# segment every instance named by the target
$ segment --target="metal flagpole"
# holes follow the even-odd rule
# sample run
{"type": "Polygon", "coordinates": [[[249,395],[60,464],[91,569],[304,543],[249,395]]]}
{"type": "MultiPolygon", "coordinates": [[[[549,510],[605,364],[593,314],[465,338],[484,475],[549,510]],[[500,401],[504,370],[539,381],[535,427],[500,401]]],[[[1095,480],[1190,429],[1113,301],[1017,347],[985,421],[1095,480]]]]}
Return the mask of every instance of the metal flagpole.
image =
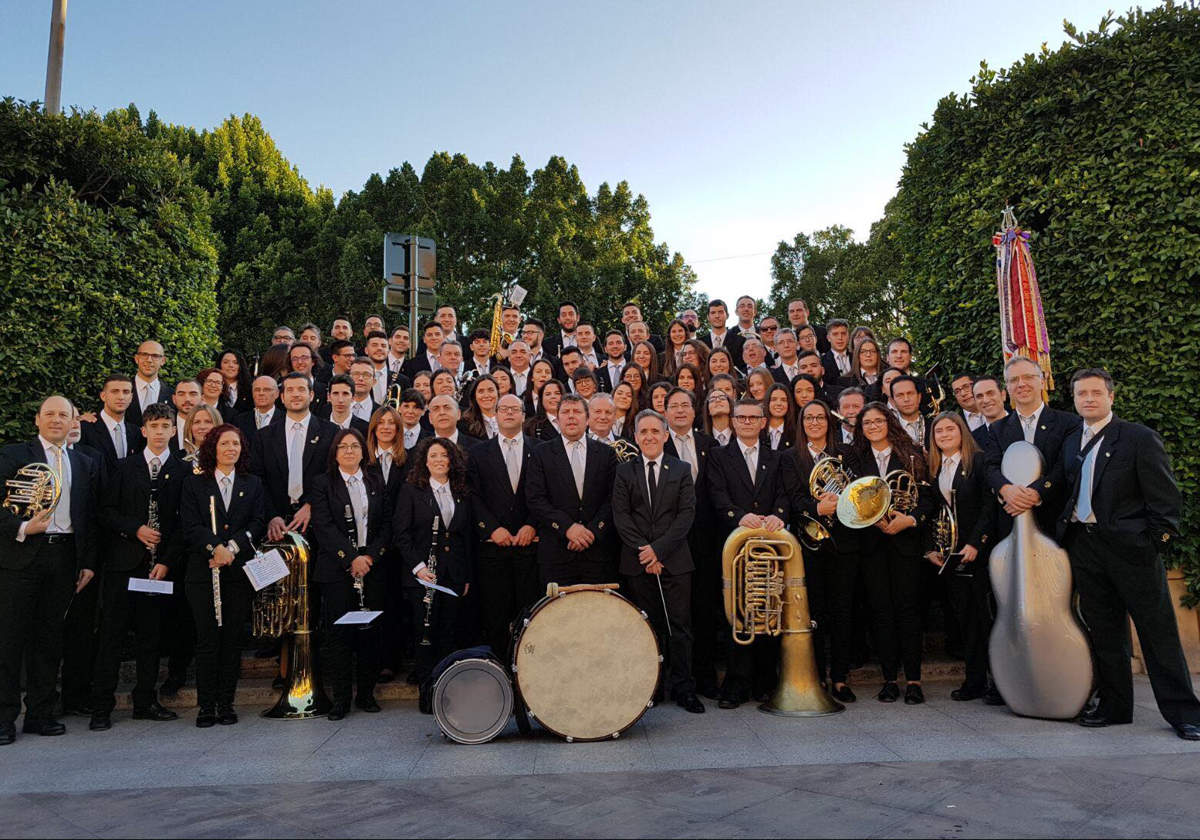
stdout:
{"type": "Polygon", "coordinates": [[[65,45],[65,27],[67,8],[67,0],[52,0],[52,20],[50,34],[45,93],[44,113],[57,114],[61,111],[61,95],[64,49],[65,45]]]}

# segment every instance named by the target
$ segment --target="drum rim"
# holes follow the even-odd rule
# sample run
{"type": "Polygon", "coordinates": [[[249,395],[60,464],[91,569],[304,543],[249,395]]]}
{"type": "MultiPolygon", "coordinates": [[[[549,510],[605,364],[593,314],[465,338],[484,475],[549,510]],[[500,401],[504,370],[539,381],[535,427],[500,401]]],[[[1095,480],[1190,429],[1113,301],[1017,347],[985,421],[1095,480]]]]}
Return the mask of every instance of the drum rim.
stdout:
{"type": "Polygon", "coordinates": [[[656,704],[654,700],[661,688],[663,676],[662,669],[663,655],[660,643],[647,614],[615,589],[597,590],[592,589],[561,592],[555,595],[544,596],[519,617],[519,623],[512,634],[509,670],[515,702],[519,702],[529,718],[551,734],[571,743],[584,743],[614,740],[638,723],[649,709],[656,704]],[[616,732],[606,735],[589,738],[568,735],[553,728],[533,712],[526,701],[520,685],[520,676],[516,662],[522,636],[529,622],[551,603],[562,598],[590,592],[597,592],[616,597],[628,604],[642,619],[650,631],[659,665],[651,698],[641,709],[635,718],[616,732]]]}
{"type": "Polygon", "coordinates": [[[512,717],[515,708],[516,694],[512,676],[501,660],[493,656],[487,657],[474,657],[457,661],[446,668],[434,685],[431,700],[431,706],[435,722],[444,735],[451,740],[461,744],[472,745],[487,743],[495,739],[507,726],[512,717]],[[497,683],[507,689],[504,693],[504,708],[498,722],[483,732],[469,737],[459,730],[454,730],[442,720],[443,715],[439,714],[439,702],[449,684],[448,677],[466,670],[474,670],[483,671],[497,678],[497,683]]]}

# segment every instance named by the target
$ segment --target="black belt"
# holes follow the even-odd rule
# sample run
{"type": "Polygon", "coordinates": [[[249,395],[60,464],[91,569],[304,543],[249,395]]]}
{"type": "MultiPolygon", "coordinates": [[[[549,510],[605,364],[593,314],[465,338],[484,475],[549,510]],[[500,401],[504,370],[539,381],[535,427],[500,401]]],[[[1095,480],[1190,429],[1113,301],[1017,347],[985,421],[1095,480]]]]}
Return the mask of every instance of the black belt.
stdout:
{"type": "Polygon", "coordinates": [[[68,534],[56,533],[54,534],[43,534],[44,540],[49,545],[73,543],[75,538],[74,534],[68,534]]]}

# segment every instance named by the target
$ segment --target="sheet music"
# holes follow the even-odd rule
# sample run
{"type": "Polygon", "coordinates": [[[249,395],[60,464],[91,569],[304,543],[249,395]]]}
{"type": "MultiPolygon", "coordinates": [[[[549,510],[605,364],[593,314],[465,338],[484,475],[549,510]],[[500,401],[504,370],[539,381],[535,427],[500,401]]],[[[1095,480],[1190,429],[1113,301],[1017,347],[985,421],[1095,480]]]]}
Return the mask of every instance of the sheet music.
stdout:
{"type": "Polygon", "coordinates": [[[173,594],[173,582],[164,580],[160,581],[131,577],[128,582],[128,591],[162,595],[169,595],[173,594]]]}
{"type": "Polygon", "coordinates": [[[418,577],[417,580],[422,586],[450,595],[454,597],[458,597],[457,593],[447,587],[428,582],[418,577]]]}
{"type": "Polygon", "coordinates": [[[277,549],[272,550],[247,562],[243,568],[255,591],[259,591],[289,575],[291,570],[277,549]]]}
{"type": "Polygon", "coordinates": [[[334,622],[337,625],[367,625],[383,614],[383,611],[365,611],[353,610],[348,612],[334,622]]]}

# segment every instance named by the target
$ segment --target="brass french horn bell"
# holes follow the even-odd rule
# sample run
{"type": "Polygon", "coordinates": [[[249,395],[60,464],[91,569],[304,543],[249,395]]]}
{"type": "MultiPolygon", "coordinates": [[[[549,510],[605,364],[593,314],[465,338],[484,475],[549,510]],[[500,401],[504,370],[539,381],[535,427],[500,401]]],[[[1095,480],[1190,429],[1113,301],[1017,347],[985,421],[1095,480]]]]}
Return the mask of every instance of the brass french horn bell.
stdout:
{"type": "Polygon", "coordinates": [[[888,482],[879,476],[865,476],[851,482],[839,496],[837,514],[839,521],[850,529],[863,529],[875,524],[886,515],[891,507],[892,492],[888,482]]]}
{"type": "Polygon", "coordinates": [[[4,508],[17,517],[26,520],[31,520],[46,512],[53,512],[59,501],[61,493],[61,482],[57,471],[47,463],[36,462],[21,467],[14,478],[8,479],[5,483],[7,491],[3,504],[4,508]]]}

